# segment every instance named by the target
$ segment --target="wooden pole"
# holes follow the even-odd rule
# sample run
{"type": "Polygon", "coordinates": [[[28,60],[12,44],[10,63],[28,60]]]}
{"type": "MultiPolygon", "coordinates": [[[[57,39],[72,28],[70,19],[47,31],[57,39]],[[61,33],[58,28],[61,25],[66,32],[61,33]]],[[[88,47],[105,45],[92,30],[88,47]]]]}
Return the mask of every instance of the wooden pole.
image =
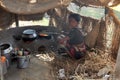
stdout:
{"type": "MultiPolygon", "coordinates": [[[[113,80],[120,80],[120,45],[119,45],[120,43],[115,44],[119,46],[118,50],[117,54],[117,58],[115,67],[114,78],[113,80]]],[[[109,8],[109,15],[112,16],[112,17],[114,21],[117,25],[120,25],[120,21],[116,15],[114,14],[113,10],[109,8]]],[[[118,40],[117,40],[114,42],[119,41],[119,39],[118,37],[118,40]]],[[[118,26],[117,31],[119,28],[118,26]]],[[[119,37],[119,33],[118,36],[119,37]]],[[[117,51],[116,49],[115,51],[117,51]]],[[[116,32],[116,34],[117,34],[117,33],[116,32]]],[[[114,49],[114,48],[113,47],[113,49],[114,49]]],[[[115,54],[114,53],[114,55],[115,55],[115,54]]]]}
{"type": "Polygon", "coordinates": [[[0,50],[0,80],[4,80],[3,73],[3,66],[2,68],[3,64],[2,66],[1,55],[1,48],[0,50]]]}
{"type": "Polygon", "coordinates": [[[115,76],[115,80],[119,80],[120,78],[120,45],[119,48],[117,58],[115,68],[115,75],[114,78],[115,76]]]}
{"type": "Polygon", "coordinates": [[[19,15],[15,14],[15,19],[16,27],[19,27],[19,21],[18,16],[19,15]]]}

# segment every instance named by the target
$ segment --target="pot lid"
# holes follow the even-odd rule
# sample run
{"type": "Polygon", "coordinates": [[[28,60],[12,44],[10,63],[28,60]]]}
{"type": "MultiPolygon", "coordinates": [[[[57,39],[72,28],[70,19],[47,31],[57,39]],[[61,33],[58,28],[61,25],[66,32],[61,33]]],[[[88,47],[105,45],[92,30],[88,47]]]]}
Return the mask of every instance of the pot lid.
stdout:
{"type": "Polygon", "coordinates": [[[36,31],[32,29],[26,29],[28,30],[24,30],[23,33],[24,34],[32,34],[36,33],[36,31]]]}

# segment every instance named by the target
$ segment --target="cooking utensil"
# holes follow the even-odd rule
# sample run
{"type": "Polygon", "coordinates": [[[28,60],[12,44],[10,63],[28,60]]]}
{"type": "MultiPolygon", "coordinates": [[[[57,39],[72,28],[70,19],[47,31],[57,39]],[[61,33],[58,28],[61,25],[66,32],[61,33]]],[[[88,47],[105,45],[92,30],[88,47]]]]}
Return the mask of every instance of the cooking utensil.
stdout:
{"type": "Polygon", "coordinates": [[[23,41],[32,41],[36,39],[37,38],[37,34],[35,30],[31,29],[26,29],[28,30],[24,30],[22,34],[22,37],[23,41]]]}
{"type": "Polygon", "coordinates": [[[39,37],[42,38],[51,39],[51,35],[50,35],[46,33],[39,33],[39,37]]]}
{"type": "Polygon", "coordinates": [[[2,54],[6,54],[11,52],[9,51],[13,51],[11,50],[13,49],[11,44],[7,43],[4,43],[0,45],[0,47],[2,54]]]}

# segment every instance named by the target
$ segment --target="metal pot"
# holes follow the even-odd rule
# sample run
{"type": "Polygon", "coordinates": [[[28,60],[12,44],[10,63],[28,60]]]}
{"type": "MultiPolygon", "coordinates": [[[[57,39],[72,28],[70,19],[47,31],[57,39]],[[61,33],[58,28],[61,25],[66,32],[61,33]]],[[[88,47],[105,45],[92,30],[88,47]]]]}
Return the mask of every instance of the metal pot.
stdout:
{"type": "Polygon", "coordinates": [[[27,68],[29,64],[30,59],[29,56],[18,56],[17,59],[17,67],[21,69],[23,68],[27,68]]]}
{"type": "Polygon", "coordinates": [[[8,43],[4,43],[0,45],[0,47],[2,54],[6,54],[11,52],[12,50],[13,49],[11,44],[8,43]]]}
{"type": "Polygon", "coordinates": [[[31,29],[26,29],[28,30],[24,30],[22,34],[22,37],[23,41],[32,41],[36,39],[37,38],[37,34],[35,30],[31,29]]]}

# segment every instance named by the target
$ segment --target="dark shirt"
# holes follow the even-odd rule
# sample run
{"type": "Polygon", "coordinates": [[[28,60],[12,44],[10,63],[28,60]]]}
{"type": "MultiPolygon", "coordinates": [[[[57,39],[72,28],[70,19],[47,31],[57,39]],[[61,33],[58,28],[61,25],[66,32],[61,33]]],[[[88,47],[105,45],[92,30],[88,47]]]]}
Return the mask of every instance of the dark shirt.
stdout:
{"type": "Polygon", "coordinates": [[[69,33],[68,35],[70,39],[69,39],[68,43],[71,45],[75,45],[80,44],[84,42],[84,37],[78,28],[72,28],[69,33]]]}

